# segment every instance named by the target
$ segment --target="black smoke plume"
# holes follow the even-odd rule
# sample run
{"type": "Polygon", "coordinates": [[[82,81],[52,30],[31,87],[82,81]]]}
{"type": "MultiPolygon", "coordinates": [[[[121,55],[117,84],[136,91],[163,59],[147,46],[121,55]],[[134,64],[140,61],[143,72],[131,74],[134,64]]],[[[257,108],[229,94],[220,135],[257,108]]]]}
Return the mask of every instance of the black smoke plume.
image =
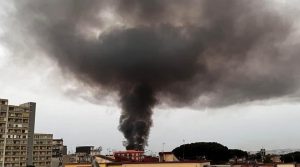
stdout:
{"type": "Polygon", "coordinates": [[[152,123],[151,117],[152,113],[152,107],[155,105],[156,101],[152,88],[146,84],[140,83],[139,85],[135,85],[131,90],[126,90],[122,91],[121,95],[121,99],[122,107],[123,111],[120,118],[120,129],[123,133],[128,142],[127,149],[132,149],[143,150],[145,145],[147,142],[148,137],[152,123]]]}
{"type": "Polygon", "coordinates": [[[152,123],[151,117],[153,108],[156,104],[161,103],[178,106],[184,106],[189,105],[198,106],[219,107],[257,100],[261,100],[292,95],[298,90],[299,73],[298,67],[299,57],[296,45],[288,45],[289,38],[292,34],[293,26],[292,21],[285,14],[285,9],[278,10],[272,1],[234,0],[114,0],[101,1],[95,0],[54,0],[50,1],[34,0],[23,0],[14,2],[17,10],[16,17],[21,26],[28,34],[23,34],[26,38],[34,39],[36,44],[50,57],[57,62],[63,72],[72,74],[81,82],[94,88],[118,92],[122,109],[119,128],[124,135],[128,142],[127,149],[143,149],[146,145],[152,123]]]}

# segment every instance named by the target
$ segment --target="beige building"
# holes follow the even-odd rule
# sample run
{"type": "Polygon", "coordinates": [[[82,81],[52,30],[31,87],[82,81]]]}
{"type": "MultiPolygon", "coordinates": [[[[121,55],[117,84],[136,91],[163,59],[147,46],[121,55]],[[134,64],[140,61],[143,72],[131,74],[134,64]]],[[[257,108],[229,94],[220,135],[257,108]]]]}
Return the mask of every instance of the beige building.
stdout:
{"type": "Polygon", "coordinates": [[[8,100],[6,99],[0,99],[0,163],[2,167],[24,167],[27,165],[32,165],[33,153],[33,138],[35,118],[35,110],[36,104],[31,102],[19,105],[18,106],[14,105],[9,105],[8,100]]]}
{"type": "Polygon", "coordinates": [[[53,135],[51,134],[34,134],[34,138],[33,153],[33,165],[36,167],[51,167],[52,149],[52,145],[53,135]]]}
{"type": "Polygon", "coordinates": [[[179,161],[175,155],[171,152],[160,152],[159,155],[159,161],[162,162],[168,162],[179,161]]]}

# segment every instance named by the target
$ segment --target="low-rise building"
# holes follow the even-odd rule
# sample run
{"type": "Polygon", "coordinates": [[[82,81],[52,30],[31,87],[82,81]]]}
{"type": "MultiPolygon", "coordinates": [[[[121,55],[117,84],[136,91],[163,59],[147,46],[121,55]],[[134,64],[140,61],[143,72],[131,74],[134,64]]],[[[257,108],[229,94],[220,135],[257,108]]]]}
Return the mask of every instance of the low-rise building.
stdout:
{"type": "Polygon", "coordinates": [[[76,158],[76,162],[81,163],[87,163],[92,162],[93,156],[100,155],[102,148],[100,147],[96,148],[93,146],[77,146],[76,148],[76,152],[75,154],[76,158]]]}
{"type": "Polygon", "coordinates": [[[139,162],[143,161],[145,157],[144,155],[144,151],[131,150],[128,150],[124,151],[117,151],[113,153],[114,156],[117,161],[132,161],[139,162]]]}
{"type": "Polygon", "coordinates": [[[76,158],[76,162],[81,163],[89,163],[93,160],[92,159],[91,153],[94,147],[92,146],[77,146],[76,149],[76,154],[75,152],[76,158]]]}
{"type": "Polygon", "coordinates": [[[271,155],[270,158],[273,163],[281,163],[281,156],[279,155],[271,155]]]}

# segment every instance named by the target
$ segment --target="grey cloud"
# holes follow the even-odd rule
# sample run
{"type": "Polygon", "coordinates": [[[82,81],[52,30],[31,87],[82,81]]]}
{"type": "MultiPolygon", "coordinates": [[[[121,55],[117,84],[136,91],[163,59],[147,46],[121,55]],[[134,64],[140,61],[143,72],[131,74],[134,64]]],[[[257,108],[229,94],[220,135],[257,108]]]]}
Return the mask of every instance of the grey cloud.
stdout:
{"type": "Polygon", "coordinates": [[[220,0],[180,1],[157,0],[94,1],[73,0],[61,1],[43,1],[27,0],[17,5],[21,25],[28,25],[30,33],[27,37],[34,38],[48,56],[57,62],[63,71],[76,76],[78,81],[95,87],[119,93],[122,110],[119,127],[128,141],[128,149],[143,149],[146,145],[152,122],[151,118],[153,107],[160,103],[167,103],[171,105],[184,106],[196,103],[204,104],[211,107],[219,107],[256,100],[261,100],[289,95],[298,90],[299,71],[295,62],[299,62],[297,47],[285,45],[288,36],[292,34],[293,23],[285,15],[272,11],[270,1],[231,0],[225,1],[220,0]],[[113,28],[107,29],[94,39],[87,38],[85,32],[92,28],[102,30],[105,20],[101,20],[100,13],[107,8],[111,9],[117,17],[124,25],[113,28]],[[200,101],[206,99],[205,103],[200,101]]]}

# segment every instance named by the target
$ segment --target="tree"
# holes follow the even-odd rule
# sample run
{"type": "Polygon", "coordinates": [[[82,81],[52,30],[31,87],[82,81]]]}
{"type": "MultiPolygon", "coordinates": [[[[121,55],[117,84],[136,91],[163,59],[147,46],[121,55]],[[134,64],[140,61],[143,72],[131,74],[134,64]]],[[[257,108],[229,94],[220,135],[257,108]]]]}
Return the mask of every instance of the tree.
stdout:
{"type": "Polygon", "coordinates": [[[229,149],[230,158],[245,158],[243,157],[247,158],[248,157],[248,153],[245,151],[237,149],[229,149]]]}
{"type": "Polygon", "coordinates": [[[286,163],[295,162],[300,163],[300,152],[292,152],[294,153],[289,153],[281,156],[281,160],[286,163]]]}
{"type": "Polygon", "coordinates": [[[173,150],[172,152],[180,159],[197,160],[201,160],[205,159],[210,160],[212,164],[218,164],[228,162],[228,161],[230,157],[230,153],[227,147],[215,142],[199,142],[197,143],[185,144],[178,147],[173,150]]]}

